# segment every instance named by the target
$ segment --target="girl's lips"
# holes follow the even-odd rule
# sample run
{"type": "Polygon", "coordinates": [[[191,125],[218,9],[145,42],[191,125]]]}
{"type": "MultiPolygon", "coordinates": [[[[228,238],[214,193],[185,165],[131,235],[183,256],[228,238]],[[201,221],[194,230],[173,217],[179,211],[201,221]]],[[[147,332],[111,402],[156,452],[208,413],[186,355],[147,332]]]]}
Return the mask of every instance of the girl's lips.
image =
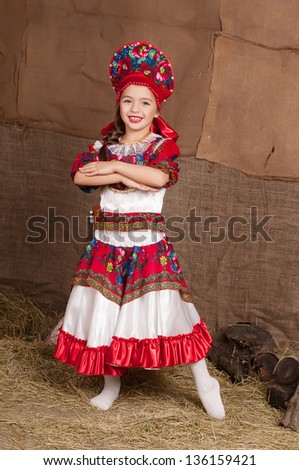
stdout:
{"type": "Polygon", "coordinates": [[[133,116],[129,116],[129,118],[130,122],[134,123],[138,123],[141,122],[142,118],[143,117],[133,116]]]}

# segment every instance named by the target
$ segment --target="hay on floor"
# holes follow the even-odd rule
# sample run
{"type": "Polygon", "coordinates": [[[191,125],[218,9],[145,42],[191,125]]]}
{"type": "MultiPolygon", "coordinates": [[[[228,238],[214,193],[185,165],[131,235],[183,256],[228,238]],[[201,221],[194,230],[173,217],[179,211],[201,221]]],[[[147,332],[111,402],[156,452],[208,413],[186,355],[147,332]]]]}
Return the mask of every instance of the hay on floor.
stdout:
{"type": "Polygon", "coordinates": [[[250,379],[242,384],[233,384],[227,376],[208,362],[210,372],[220,380],[227,417],[224,421],[217,421],[209,418],[201,407],[188,367],[182,366],[156,371],[132,369],[123,377],[121,396],[109,411],[101,412],[89,404],[90,398],[98,393],[102,385],[102,378],[80,376],[71,368],[53,359],[53,346],[44,341],[62,313],[39,307],[30,299],[26,299],[21,293],[8,294],[0,294],[2,336],[1,345],[2,434],[0,444],[2,449],[67,449],[71,450],[114,449],[183,449],[298,449],[298,433],[278,425],[284,412],[272,408],[266,401],[265,384],[250,379]]]}

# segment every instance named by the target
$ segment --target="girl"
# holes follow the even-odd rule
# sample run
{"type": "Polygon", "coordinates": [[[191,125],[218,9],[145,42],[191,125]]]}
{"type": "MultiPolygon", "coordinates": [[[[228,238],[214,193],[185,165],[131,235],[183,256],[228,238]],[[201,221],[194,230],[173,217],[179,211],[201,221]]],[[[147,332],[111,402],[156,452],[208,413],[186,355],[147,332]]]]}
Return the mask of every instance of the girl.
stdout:
{"type": "Polygon", "coordinates": [[[110,64],[110,79],[117,95],[117,107],[115,121],[102,130],[103,140],[91,146],[90,152],[82,153],[75,159],[72,170],[73,182],[86,192],[101,187],[101,209],[95,220],[95,238],[87,246],[80,260],[74,275],[72,289],[59,335],[54,357],[70,365],[76,366],[78,373],[104,376],[104,389],[90,401],[97,409],[108,410],[119,395],[121,383],[120,378],[129,367],[151,369],[188,364],[191,370],[200,399],[207,413],[214,418],[222,420],[225,416],[218,381],[209,375],[204,359],[211,345],[211,338],[191,299],[174,249],[165,235],[165,222],[161,213],[164,195],[167,188],[176,183],[179,171],[177,161],[179,150],[175,142],[179,135],[159,117],[160,105],[171,95],[174,85],[173,70],[168,58],[157,48],[145,42],[125,44],[114,55],[110,64]]]}

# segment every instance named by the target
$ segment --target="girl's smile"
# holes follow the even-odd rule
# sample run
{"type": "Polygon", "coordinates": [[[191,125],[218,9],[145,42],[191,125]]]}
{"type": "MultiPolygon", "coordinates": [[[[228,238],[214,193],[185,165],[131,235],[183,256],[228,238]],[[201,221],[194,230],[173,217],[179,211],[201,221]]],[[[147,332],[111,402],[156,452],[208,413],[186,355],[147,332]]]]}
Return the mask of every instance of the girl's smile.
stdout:
{"type": "Polygon", "coordinates": [[[142,118],[137,116],[129,116],[129,120],[133,123],[138,123],[142,121],[142,118]]]}

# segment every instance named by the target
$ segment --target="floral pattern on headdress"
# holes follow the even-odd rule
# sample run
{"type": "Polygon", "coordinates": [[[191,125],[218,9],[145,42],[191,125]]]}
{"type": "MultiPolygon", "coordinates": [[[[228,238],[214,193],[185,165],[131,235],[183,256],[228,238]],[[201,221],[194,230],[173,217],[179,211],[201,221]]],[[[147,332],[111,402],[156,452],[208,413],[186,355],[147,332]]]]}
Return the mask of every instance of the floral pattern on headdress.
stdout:
{"type": "Polygon", "coordinates": [[[115,53],[110,63],[110,78],[113,86],[116,92],[122,91],[124,87],[130,84],[143,84],[149,87],[154,93],[159,104],[170,96],[174,87],[174,78],[172,66],[169,60],[164,53],[151,44],[144,42],[134,42],[123,46],[115,53]]]}

